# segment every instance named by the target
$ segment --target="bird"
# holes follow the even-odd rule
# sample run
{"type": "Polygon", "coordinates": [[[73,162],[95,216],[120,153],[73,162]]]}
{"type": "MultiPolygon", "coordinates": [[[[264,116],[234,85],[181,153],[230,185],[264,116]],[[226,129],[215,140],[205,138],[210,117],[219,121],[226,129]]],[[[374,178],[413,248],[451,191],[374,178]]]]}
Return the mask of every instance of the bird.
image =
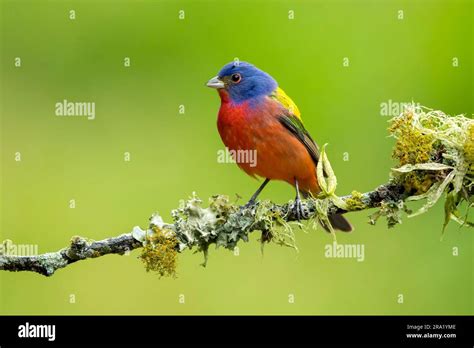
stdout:
{"type": "MultiPolygon", "coordinates": [[[[234,153],[245,151],[257,153],[254,164],[247,161],[236,161],[238,166],[247,174],[255,178],[263,178],[263,182],[244,207],[249,207],[255,204],[258,196],[269,182],[273,180],[286,182],[295,188],[296,196],[292,208],[299,221],[304,214],[301,197],[315,196],[321,191],[317,178],[316,170],[320,155],[318,146],[304,126],[298,107],[283,90],[272,76],[248,62],[240,61],[233,61],[223,66],[217,75],[209,80],[206,85],[217,90],[221,102],[217,119],[217,127],[221,138],[227,149],[234,153]]],[[[340,214],[333,214],[327,217],[333,229],[348,232],[353,230],[352,225],[340,214]]],[[[330,232],[330,227],[323,223],[323,228],[330,232]]]]}

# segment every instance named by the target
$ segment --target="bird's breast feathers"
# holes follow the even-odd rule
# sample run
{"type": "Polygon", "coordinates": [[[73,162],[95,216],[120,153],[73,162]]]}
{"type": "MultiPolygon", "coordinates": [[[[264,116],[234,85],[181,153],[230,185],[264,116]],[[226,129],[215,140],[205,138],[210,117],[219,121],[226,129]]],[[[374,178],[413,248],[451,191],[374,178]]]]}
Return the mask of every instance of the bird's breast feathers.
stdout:
{"type": "Polygon", "coordinates": [[[254,148],[255,142],[259,140],[259,134],[266,128],[265,134],[274,127],[280,127],[278,120],[278,116],[294,110],[299,114],[297,107],[291,100],[282,90],[278,88],[271,95],[255,98],[239,103],[233,103],[230,99],[223,98],[219,112],[218,119],[218,130],[226,146],[230,148],[245,149],[254,148]]]}
{"type": "Polygon", "coordinates": [[[292,115],[300,119],[300,112],[297,106],[292,100],[281,88],[277,87],[270,95],[250,99],[240,103],[235,103],[229,98],[221,94],[221,105],[218,116],[218,129],[224,143],[229,148],[235,147],[239,149],[254,148],[255,142],[259,140],[259,135],[262,129],[266,129],[265,134],[274,128],[282,128],[279,118],[283,115],[292,115]]]}
{"type": "Polygon", "coordinates": [[[296,116],[299,120],[301,117],[300,112],[297,106],[289,96],[278,86],[274,91],[267,96],[256,97],[239,103],[234,103],[228,96],[227,92],[224,91],[220,92],[221,100],[221,107],[219,113],[218,123],[228,126],[242,122],[252,122],[252,121],[265,123],[264,117],[271,117],[276,118],[284,114],[296,116]]]}

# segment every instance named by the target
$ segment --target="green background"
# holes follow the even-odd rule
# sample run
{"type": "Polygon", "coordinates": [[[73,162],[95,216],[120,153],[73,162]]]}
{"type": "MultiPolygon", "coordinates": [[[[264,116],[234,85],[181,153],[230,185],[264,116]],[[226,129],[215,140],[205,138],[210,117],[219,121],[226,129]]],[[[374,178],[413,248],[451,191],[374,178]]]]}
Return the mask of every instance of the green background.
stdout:
{"type": "MultiPolygon", "coordinates": [[[[217,151],[223,147],[215,125],[219,102],[216,92],[205,87],[205,82],[234,57],[251,62],[271,74],[299,106],[306,126],[319,144],[329,143],[328,154],[338,177],[338,194],[370,190],[386,181],[393,162],[390,155],[393,139],[387,137],[388,117],[380,115],[380,104],[390,99],[397,102],[415,101],[450,114],[473,114],[472,26],[474,4],[470,1],[29,1],[1,1],[1,239],[12,239],[15,243],[38,244],[40,253],[64,248],[72,235],[83,235],[97,240],[131,231],[136,224],[145,227],[152,212],[159,211],[169,222],[171,210],[194,191],[203,199],[217,193],[248,198],[259,184],[232,164],[217,164],[217,151]],[[55,104],[63,100],[96,102],[96,119],[55,116],[55,104]],[[131,57],[131,68],[123,67],[123,57],[131,57]],[[22,67],[14,67],[14,57],[21,57],[22,67]],[[69,10],[76,10],[76,20],[69,20],[69,10]],[[69,209],[69,199],[76,199],[76,209],[69,209]],[[15,152],[21,152],[22,162],[14,161],[15,152]],[[124,152],[131,153],[131,162],[124,162],[124,152]],[[185,10],[185,20],[178,20],[179,10],[185,10]],[[288,20],[288,10],[295,12],[295,20],[288,20]],[[180,104],[185,105],[185,115],[177,112],[180,104]],[[351,65],[343,67],[343,57],[348,57],[351,65]],[[459,59],[459,67],[452,66],[453,56],[459,59]],[[404,20],[396,18],[403,9],[404,20]],[[342,160],[346,151],[350,160],[342,160]]],[[[262,257],[258,236],[240,246],[239,257],[226,250],[211,250],[208,268],[201,268],[202,256],[188,251],[179,256],[178,279],[162,279],[145,271],[136,251],[127,256],[112,256],[76,263],[48,278],[32,273],[0,273],[0,313],[5,314],[473,314],[473,232],[450,224],[442,241],[443,204],[438,204],[430,212],[389,230],[383,220],[374,227],[367,224],[368,211],[349,214],[356,232],[337,236],[339,243],[365,244],[365,261],[324,258],[324,246],[332,241],[331,235],[309,228],[296,231],[299,251],[268,244],[262,257]],[[397,303],[397,294],[404,294],[404,304],[397,303]],[[452,256],[452,247],[459,247],[459,256],[452,256]],[[180,294],[185,295],[185,304],[178,303],[180,294]],[[292,293],[296,302],[287,301],[292,293]]],[[[261,197],[282,203],[294,198],[293,188],[283,183],[271,183],[261,197]]]]}

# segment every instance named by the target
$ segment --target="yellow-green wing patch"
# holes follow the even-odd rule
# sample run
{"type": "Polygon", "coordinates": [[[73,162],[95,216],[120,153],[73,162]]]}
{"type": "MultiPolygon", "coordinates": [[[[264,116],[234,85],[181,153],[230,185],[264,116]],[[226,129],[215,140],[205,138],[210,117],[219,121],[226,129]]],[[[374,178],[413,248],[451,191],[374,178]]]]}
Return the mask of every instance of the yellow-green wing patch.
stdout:
{"type": "Polygon", "coordinates": [[[276,100],[280,103],[293,115],[300,119],[301,119],[301,115],[299,110],[298,108],[291,98],[279,87],[269,96],[276,100]]]}

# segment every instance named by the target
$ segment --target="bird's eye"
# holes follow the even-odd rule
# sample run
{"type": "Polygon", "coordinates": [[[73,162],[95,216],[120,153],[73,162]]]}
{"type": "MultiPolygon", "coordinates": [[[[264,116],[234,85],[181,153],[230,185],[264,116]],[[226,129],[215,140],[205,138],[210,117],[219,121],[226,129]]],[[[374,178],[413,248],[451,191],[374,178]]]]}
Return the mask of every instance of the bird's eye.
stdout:
{"type": "Polygon", "coordinates": [[[237,73],[236,74],[232,74],[231,78],[232,82],[237,83],[239,83],[241,80],[241,75],[237,73]]]}

